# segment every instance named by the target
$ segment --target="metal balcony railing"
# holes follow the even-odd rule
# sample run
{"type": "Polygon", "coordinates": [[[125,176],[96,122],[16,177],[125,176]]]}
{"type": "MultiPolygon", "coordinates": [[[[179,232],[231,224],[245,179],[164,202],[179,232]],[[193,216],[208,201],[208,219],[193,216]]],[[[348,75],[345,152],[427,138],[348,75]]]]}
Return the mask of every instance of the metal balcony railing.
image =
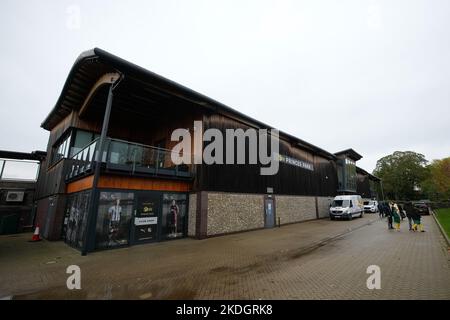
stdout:
{"type": "MultiPolygon", "coordinates": [[[[105,150],[102,156],[102,167],[109,171],[117,171],[126,172],[132,175],[174,176],[179,177],[192,177],[189,167],[187,164],[175,165],[172,161],[171,156],[173,151],[166,149],[115,139],[108,138],[106,141],[105,150]]],[[[66,181],[83,175],[90,174],[94,167],[94,161],[98,151],[99,139],[96,139],[89,144],[70,158],[70,163],[66,177],[66,181]]]]}

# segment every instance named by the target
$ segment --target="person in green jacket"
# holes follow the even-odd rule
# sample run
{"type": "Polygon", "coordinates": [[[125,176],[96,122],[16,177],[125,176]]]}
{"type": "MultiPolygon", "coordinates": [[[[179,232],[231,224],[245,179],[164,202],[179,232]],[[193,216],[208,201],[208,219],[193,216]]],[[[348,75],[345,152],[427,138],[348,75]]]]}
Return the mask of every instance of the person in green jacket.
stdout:
{"type": "Polygon", "coordinates": [[[391,207],[393,219],[394,225],[395,230],[400,231],[400,226],[401,218],[399,208],[397,204],[393,203],[391,203],[391,207]]]}

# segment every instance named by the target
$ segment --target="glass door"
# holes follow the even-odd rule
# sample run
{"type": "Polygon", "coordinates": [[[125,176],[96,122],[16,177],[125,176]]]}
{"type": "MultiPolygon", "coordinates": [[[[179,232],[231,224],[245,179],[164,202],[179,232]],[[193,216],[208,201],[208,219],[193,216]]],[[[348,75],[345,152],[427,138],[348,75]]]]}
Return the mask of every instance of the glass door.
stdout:
{"type": "Polygon", "coordinates": [[[134,243],[138,243],[156,241],[158,240],[160,209],[161,205],[160,194],[156,192],[145,191],[137,193],[135,211],[133,226],[133,231],[132,238],[134,243]]]}

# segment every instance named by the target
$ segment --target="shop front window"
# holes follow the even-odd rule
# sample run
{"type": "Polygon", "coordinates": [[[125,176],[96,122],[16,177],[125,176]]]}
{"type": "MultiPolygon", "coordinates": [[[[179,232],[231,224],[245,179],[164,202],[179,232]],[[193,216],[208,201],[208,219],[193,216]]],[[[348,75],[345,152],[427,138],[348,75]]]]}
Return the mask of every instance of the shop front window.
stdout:
{"type": "Polygon", "coordinates": [[[96,248],[109,248],[128,244],[130,235],[130,227],[133,209],[134,199],[134,193],[130,192],[101,192],[99,200],[98,213],[96,229],[96,248]]]}
{"type": "Polygon", "coordinates": [[[66,243],[77,248],[81,248],[83,244],[83,241],[86,229],[87,216],[89,205],[90,195],[90,191],[81,192],[69,195],[67,202],[63,228],[63,237],[66,243]]]}
{"type": "Polygon", "coordinates": [[[162,224],[162,239],[169,239],[181,237],[185,235],[186,218],[187,204],[187,196],[184,194],[168,193],[164,193],[163,196],[162,224]]]}

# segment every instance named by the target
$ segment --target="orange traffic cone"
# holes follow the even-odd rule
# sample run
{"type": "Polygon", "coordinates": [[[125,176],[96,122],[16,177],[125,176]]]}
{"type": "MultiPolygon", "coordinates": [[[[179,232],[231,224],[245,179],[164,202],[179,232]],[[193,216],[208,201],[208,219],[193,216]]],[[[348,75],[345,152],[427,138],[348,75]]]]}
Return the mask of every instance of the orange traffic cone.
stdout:
{"type": "Polygon", "coordinates": [[[39,225],[37,224],[33,235],[32,238],[32,240],[30,242],[42,241],[41,240],[40,236],[39,231],[40,233],[39,225]]]}

